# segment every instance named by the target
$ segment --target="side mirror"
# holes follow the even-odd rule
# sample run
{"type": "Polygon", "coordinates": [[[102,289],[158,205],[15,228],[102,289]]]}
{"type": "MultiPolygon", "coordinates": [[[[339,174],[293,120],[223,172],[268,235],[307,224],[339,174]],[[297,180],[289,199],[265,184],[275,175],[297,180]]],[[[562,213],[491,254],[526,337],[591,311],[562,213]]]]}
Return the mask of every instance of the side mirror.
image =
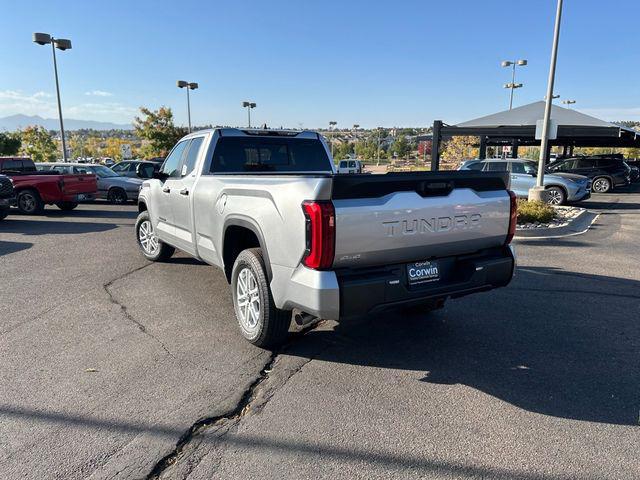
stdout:
{"type": "Polygon", "coordinates": [[[161,171],[154,171],[152,177],[152,178],[157,179],[161,181],[165,181],[168,177],[169,176],[165,173],[161,171]]]}

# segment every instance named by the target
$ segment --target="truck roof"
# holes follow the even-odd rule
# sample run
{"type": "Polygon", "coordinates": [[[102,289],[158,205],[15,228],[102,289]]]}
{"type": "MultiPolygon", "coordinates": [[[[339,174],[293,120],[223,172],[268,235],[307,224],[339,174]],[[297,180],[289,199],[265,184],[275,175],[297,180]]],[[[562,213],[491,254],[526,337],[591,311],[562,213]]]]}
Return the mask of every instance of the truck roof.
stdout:
{"type": "Polygon", "coordinates": [[[184,137],[182,138],[187,138],[205,133],[215,133],[216,131],[222,136],[279,136],[300,138],[309,139],[319,139],[320,137],[317,132],[308,130],[298,130],[276,129],[248,128],[244,129],[240,128],[218,127],[217,128],[205,129],[192,132],[184,137]]]}

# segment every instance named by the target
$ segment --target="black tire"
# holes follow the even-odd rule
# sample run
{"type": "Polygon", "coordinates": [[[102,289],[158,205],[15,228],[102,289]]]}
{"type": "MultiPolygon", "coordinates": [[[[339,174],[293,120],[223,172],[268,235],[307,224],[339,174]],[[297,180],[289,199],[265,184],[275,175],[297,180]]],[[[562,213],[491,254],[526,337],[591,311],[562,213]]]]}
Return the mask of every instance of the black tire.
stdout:
{"type": "Polygon", "coordinates": [[[107,199],[110,203],[115,204],[125,204],[128,199],[126,193],[122,188],[114,187],[109,190],[107,195],[107,199]]]}
{"type": "Polygon", "coordinates": [[[0,220],[2,220],[7,217],[7,216],[9,213],[9,208],[0,208],[0,220]]]}
{"type": "MultiPolygon", "coordinates": [[[[263,256],[261,248],[251,248],[241,252],[236,259],[233,266],[231,280],[231,285],[234,309],[241,333],[249,342],[261,348],[270,349],[276,348],[286,340],[291,322],[291,311],[276,309],[270,289],[263,256]],[[249,270],[253,275],[256,284],[259,313],[254,317],[255,327],[248,327],[249,320],[243,320],[244,314],[238,300],[239,296],[239,277],[245,270],[249,270]]],[[[250,302],[248,303],[245,310],[247,318],[249,318],[250,302]]],[[[251,281],[245,283],[248,291],[251,281]]]]}
{"type": "Polygon", "coordinates": [[[547,194],[547,199],[546,203],[553,205],[564,205],[566,202],[566,194],[564,190],[560,187],[555,186],[551,186],[546,188],[547,194]]]}
{"type": "Polygon", "coordinates": [[[17,205],[18,209],[21,213],[29,215],[33,215],[38,214],[42,212],[44,208],[44,203],[40,197],[37,191],[32,189],[27,189],[17,192],[17,205]]]}
{"type": "Polygon", "coordinates": [[[597,193],[609,193],[612,189],[612,183],[610,179],[606,177],[594,177],[592,184],[592,192],[597,193]]]}
{"type": "Polygon", "coordinates": [[[153,228],[148,211],[143,211],[138,215],[135,227],[136,239],[142,253],[148,260],[160,262],[169,260],[175,252],[175,248],[157,239],[153,233],[153,228]],[[143,236],[152,244],[157,241],[157,248],[149,248],[150,243],[145,243],[141,236],[141,230],[146,228],[147,230],[143,236]],[[151,229],[150,232],[153,237],[153,241],[148,236],[149,228],[151,229]]]}
{"type": "Polygon", "coordinates": [[[78,206],[78,202],[59,202],[55,205],[61,210],[66,211],[70,211],[74,209],[78,206]]]}

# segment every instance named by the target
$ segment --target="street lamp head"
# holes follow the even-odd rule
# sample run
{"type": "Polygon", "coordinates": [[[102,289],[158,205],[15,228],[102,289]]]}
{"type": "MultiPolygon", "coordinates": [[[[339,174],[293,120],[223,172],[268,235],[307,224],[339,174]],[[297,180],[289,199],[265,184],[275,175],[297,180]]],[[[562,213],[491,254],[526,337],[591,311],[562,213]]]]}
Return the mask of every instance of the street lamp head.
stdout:
{"type": "Polygon", "coordinates": [[[188,82],[180,80],[178,81],[177,82],[177,87],[182,88],[186,87],[188,86],[188,82]]]}
{"type": "Polygon", "coordinates": [[[513,65],[513,62],[509,61],[502,61],[501,64],[502,67],[508,67],[513,65]]]}
{"type": "Polygon", "coordinates": [[[354,124],[353,127],[354,129],[358,129],[360,126],[359,124],[354,124]]]}
{"type": "Polygon", "coordinates": [[[528,63],[526,59],[520,59],[522,60],[517,60],[517,62],[516,62],[518,66],[526,66],[528,63]]]}
{"type": "Polygon", "coordinates": [[[252,102],[252,103],[249,104],[250,109],[251,108],[255,108],[257,105],[257,104],[252,102]]]}
{"type": "Polygon", "coordinates": [[[198,83],[194,82],[192,82],[188,84],[188,88],[192,90],[194,90],[198,88],[199,87],[198,83]]]}
{"type": "Polygon", "coordinates": [[[60,50],[64,51],[72,48],[71,41],[67,39],[55,39],[54,42],[55,47],[59,49],[60,50]]]}
{"type": "Polygon", "coordinates": [[[32,37],[34,42],[40,45],[50,44],[51,42],[51,37],[49,34],[43,33],[33,33],[32,37]]]}
{"type": "Polygon", "coordinates": [[[329,121],[329,125],[332,126],[338,125],[337,124],[337,122],[335,121],[329,121]]]}

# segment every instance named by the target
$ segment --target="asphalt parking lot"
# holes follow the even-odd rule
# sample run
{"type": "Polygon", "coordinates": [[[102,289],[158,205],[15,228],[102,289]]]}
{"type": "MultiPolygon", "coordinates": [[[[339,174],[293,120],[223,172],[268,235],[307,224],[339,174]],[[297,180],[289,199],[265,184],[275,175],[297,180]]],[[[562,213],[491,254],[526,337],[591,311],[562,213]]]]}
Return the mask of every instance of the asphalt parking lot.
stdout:
{"type": "Polygon", "coordinates": [[[343,326],[329,320],[306,332],[298,332],[276,356],[247,344],[237,332],[228,288],[222,272],[179,254],[166,264],[149,264],[138,252],[133,233],[136,206],[84,205],[68,214],[49,207],[41,217],[10,216],[0,224],[1,317],[0,328],[0,478],[240,478],[431,478],[616,479],[639,478],[640,352],[640,280],[638,246],[640,235],[640,187],[633,191],[595,196],[584,205],[601,213],[588,233],[563,239],[516,241],[520,262],[515,280],[506,288],[449,302],[444,309],[427,315],[383,314],[343,326]]]}

